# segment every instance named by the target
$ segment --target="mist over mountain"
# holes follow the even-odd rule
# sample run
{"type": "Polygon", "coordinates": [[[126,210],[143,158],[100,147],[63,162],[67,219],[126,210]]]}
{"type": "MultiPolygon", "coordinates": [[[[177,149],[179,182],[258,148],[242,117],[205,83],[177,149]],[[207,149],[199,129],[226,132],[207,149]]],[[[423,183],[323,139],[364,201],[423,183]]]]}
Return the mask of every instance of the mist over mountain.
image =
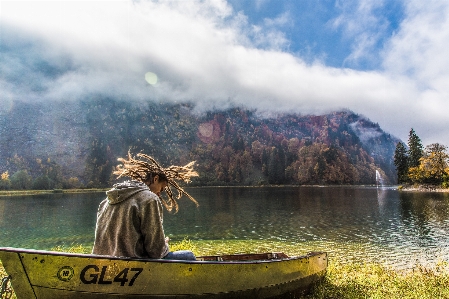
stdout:
{"type": "Polygon", "coordinates": [[[351,111],[340,111],[322,115],[305,115],[281,113],[270,115],[242,108],[235,108],[198,113],[193,105],[168,103],[136,102],[98,97],[81,101],[27,102],[15,101],[0,109],[0,173],[7,171],[11,177],[17,173],[26,171],[29,180],[28,187],[43,189],[81,187],[107,187],[116,181],[111,172],[118,163],[116,158],[125,156],[130,148],[133,153],[143,152],[154,157],[163,165],[183,164],[195,159],[200,176],[192,183],[198,185],[316,184],[375,184],[375,170],[380,172],[386,183],[395,183],[394,152],[398,139],[386,133],[375,123],[351,111]]]}

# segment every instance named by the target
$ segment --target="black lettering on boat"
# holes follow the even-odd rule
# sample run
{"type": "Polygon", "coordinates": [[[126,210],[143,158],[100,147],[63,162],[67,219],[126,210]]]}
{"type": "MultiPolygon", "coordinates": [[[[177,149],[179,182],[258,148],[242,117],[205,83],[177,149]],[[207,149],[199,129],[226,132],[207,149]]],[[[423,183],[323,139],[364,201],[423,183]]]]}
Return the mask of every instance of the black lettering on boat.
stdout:
{"type": "Polygon", "coordinates": [[[125,286],[129,282],[128,286],[133,286],[134,283],[139,275],[143,272],[143,268],[125,268],[116,275],[112,281],[106,280],[105,278],[108,266],[103,266],[100,273],[99,266],[93,265],[88,265],[80,272],[80,279],[82,283],[87,284],[106,284],[104,285],[115,283],[120,283],[121,286],[125,286]],[[130,280],[127,276],[133,274],[129,272],[135,272],[130,280]]]}
{"type": "Polygon", "coordinates": [[[131,271],[136,271],[135,275],[134,275],[129,284],[129,286],[132,286],[139,275],[141,272],[142,274],[143,268],[131,268],[131,271]]]}
{"type": "Polygon", "coordinates": [[[128,274],[129,268],[125,268],[114,278],[114,282],[118,282],[122,285],[120,286],[124,286],[126,282],[128,282],[127,276],[128,274]]]}
{"type": "Polygon", "coordinates": [[[90,274],[89,277],[93,279],[87,280],[86,277],[86,272],[91,269],[92,269],[97,272],[99,271],[99,268],[95,265],[88,265],[81,271],[80,276],[80,280],[85,284],[96,284],[98,279],[98,273],[90,274]]]}
{"type": "Polygon", "coordinates": [[[107,268],[107,266],[103,266],[102,269],[100,276],[100,278],[98,282],[98,284],[112,284],[112,281],[110,281],[104,280],[107,268]]]}

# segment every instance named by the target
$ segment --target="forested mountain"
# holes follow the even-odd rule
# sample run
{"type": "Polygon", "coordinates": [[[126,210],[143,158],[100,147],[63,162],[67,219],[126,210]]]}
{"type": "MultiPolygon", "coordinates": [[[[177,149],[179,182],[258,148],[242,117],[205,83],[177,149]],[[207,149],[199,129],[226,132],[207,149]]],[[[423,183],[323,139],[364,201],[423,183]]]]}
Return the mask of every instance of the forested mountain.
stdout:
{"type": "Polygon", "coordinates": [[[21,180],[21,188],[36,188],[40,189],[80,187],[108,187],[114,180],[111,174],[113,167],[117,165],[117,158],[126,155],[129,149],[134,153],[142,151],[153,156],[164,165],[185,163],[196,159],[200,177],[192,183],[199,185],[313,184],[374,184],[376,169],[380,172],[386,182],[395,183],[394,152],[398,139],[382,131],[379,125],[350,111],[341,111],[319,116],[292,114],[263,115],[258,112],[237,108],[199,113],[189,104],[169,104],[148,102],[134,103],[109,99],[99,98],[90,100],[43,103],[29,103],[16,101],[0,108],[0,173],[8,173],[11,180],[21,180]]]}

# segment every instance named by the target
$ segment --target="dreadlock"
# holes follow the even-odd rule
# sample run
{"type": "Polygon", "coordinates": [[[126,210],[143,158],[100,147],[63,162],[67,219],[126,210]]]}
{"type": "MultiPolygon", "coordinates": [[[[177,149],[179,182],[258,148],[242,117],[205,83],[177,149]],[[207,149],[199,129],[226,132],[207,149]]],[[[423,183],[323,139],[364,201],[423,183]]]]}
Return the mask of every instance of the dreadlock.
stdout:
{"type": "Polygon", "coordinates": [[[178,205],[177,200],[181,198],[184,194],[187,197],[198,206],[198,202],[183,189],[176,181],[183,181],[187,183],[191,182],[191,177],[195,177],[199,175],[193,168],[195,161],[190,162],[184,166],[175,166],[173,165],[167,168],[161,167],[153,157],[138,152],[137,157],[142,159],[137,159],[133,157],[130,151],[128,153],[128,161],[124,158],[118,158],[118,161],[123,164],[119,165],[113,173],[119,177],[116,178],[125,177],[129,177],[134,180],[145,182],[150,179],[152,180],[156,174],[162,179],[167,180],[168,184],[165,190],[169,199],[167,199],[160,197],[163,204],[169,212],[175,209],[175,214],[178,210],[178,205]],[[177,191],[177,196],[173,195],[172,187],[177,191]]]}

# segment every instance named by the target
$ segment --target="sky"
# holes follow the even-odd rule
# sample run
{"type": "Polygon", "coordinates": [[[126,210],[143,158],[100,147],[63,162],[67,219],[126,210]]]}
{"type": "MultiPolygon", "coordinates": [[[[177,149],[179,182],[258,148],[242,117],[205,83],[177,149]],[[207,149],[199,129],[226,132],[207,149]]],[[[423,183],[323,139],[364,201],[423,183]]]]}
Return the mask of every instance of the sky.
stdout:
{"type": "Polygon", "coordinates": [[[379,124],[382,129],[406,142],[412,127],[425,146],[436,142],[449,147],[449,0],[281,0],[127,1],[123,0],[81,1],[0,1],[0,109],[9,109],[15,101],[71,101],[99,96],[134,101],[191,102],[199,112],[236,106],[257,110],[268,115],[285,112],[305,114],[322,114],[344,109],[360,114],[379,124]]]}

